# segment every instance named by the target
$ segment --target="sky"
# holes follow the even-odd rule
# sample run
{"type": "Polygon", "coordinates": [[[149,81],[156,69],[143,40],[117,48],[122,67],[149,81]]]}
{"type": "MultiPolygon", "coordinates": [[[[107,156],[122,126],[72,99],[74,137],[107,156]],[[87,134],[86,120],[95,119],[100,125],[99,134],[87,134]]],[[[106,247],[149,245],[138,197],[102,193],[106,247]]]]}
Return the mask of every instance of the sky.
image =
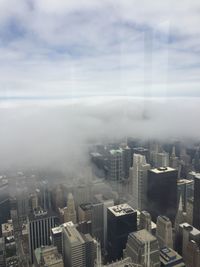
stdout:
{"type": "Polygon", "coordinates": [[[102,96],[140,96],[161,97],[184,96],[191,97],[200,95],[200,48],[199,44],[200,38],[200,2],[196,0],[173,1],[147,0],[72,0],[0,0],[0,97],[5,99],[16,98],[52,98],[102,96]]]}
{"type": "Polygon", "coordinates": [[[200,2],[195,0],[170,1],[152,0],[66,0],[0,0],[0,123],[1,127],[0,144],[0,169],[12,168],[17,169],[41,167],[45,168],[54,167],[67,173],[75,171],[80,175],[89,162],[88,143],[124,139],[128,136],[140,138],[156,138],[160,140],[199,140],[199,135],[200,93],[200,2]]]}

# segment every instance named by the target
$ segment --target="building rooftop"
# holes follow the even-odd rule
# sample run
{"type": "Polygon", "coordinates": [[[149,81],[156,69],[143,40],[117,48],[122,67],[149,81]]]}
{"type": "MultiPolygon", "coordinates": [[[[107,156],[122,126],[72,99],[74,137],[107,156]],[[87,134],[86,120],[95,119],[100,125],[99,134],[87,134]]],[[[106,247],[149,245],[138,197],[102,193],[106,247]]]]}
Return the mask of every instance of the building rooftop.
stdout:
{"type": "Polygon", "coordinates": [[[65,227],[63,228],[64,232],[67,236],[70,241],[71,244],[78,242],[79,243],[84,243],[84,241],[81,235],[78,231],[73,223],[73,222],[70,221],[70,222],[65,223],[65,227]]]}
{"type": "Polygon", "coordinates": [[[122,204],[114,206],[107,208],[116,216],[121,216],[133,213],[137,212],[131,207],[131,206],[126,203],[125,203],[123,204],[122,204]]]}
{"type": "MultiPolygon", "coordinates": [[[[185,266],[184,262],[183,264],[183,260],[182,258],[177,252],[170,248],[166,247],[165,247],[160,250],[160,259],[161,263],[165,266],[169,266],[169,265],[170,264],[173,264],[173,267],[174,266],[181,267],[185,266]],[[177,265],[174,265],[174,263],[175,264],[177,265]]],[[[171,267],[172,265],[171,265],[170,265],[171,267]]]]}
{"type": "Polygon", "coordinates": [[[81,209],[85,211],[93,209],[92,208],[92,203],[82,203],[84,204],[80,204],[81,209]]]}
{"type": "Polygon", "coordinates": [[[156,173],[156,174],[169,172],[174,171],[175,171],[175,169],[170,167],[158,167],[160,168],[156,168],[149,170],[152,172],[156,173]]]}
{"type": "Polygon", "coordinates": [[[35,255],[38,265],[41,261],[41,258],[44,265],[45,266],[52,266],[56,264],[61,263],[63,262],[62,257],[58,252],[56,247],[52,246],[45,246],[43,247],[42,247],[35,249],[35,255]]]}
{"type": "Polygon", "coordinates": [[[110,150],[110,154],[113,155],[121,154],[123,151],[123,149],[119,148],[121,149],[114,149],[110,150]]]}
{"type": "Polygon", "coordinates": [[[184,179],[180,179],[178,180],[177,181],[178,186],[179,185],[184,184],[192,184],[195,182],[192,180],[184,179]]]}
{"type": "Polygon", "coordinates": [[[145,229],[141,229],[143,230],[140,230],[136,232],[131,233],[130,236],[134,237],[135,238],[142,243],[144,243],[148,241],[155,241],[157,240],[156,237],[153,236],[150,232],[145,229]]]}

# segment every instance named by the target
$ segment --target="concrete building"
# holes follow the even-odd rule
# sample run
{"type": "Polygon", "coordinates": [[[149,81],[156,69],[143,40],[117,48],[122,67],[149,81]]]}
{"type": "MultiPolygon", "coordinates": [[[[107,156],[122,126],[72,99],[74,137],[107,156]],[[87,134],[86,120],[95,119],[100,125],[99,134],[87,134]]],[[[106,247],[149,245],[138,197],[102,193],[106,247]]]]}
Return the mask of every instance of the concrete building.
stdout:
{"type": "Polygon", "coordinates": [[[5,267],[6,256],[5,243],[5,239],[4,237],[0,237],[0,267],[5,267]]]}
{"type": "Polygon", "coordinates": [[[168,167],[169,165],[169,154],[165,152],[160,152],[162,153],[157,153],[156,166],[157,168],[162,167],[168,167]]]}
{"type": "Polygon", "coordinates": [[[37,267],[64,267],[63,260],[61,254],[59,254],[56,247],[52,246],[45,246],[35,249],[34,254],[34,266],[37,267]]]}
{"type": "Polygon", "coordinates": [[[193,223],[194,227],[200,230],[200,174],[196,174],[194,180],[194,194],[193,211],[193,223]]]}
{"type": "Polygon", "coordinates": [[[173,248],[173,243],[172,228],[172,224],[170,220],[170,219],[165,216],[158,216],[157,221],[157,226],[156,237],[157,237],[160,248],[166,247],[173,248]]]}
{"type": "Polygon", "coordinates": [[[194,193],[194,181],[192,180],[184,179],[181,179],[177,180],[177,190],[178,195],[177,196],[177,200],[179,201],[181,195],[182,199],[183,211],[186,212],[187,205],[187,201],[193,197],[194,193]]]}
{"type": "Polygon", "coordinates": [[[111,207],[110,207],[106,210],[108,211],[107,215],[108,237],[107,241],[108,241],[108,248],[109,262],[118,260],[116,259],[121,259],[123,255],[123,249],[125,248],[127,240],[129,233],[133,232],[137,230],[137,213],[132,207],[125,203],[125,204],[118,205],[111,207]]]}
{"type": "Polygon", "coordinates": [[[165,247],[160,250],[160,257],[161,267],[185,267],[185,262],[184,264],[183,259],[177,252],[170,248],[166,247],[165,247]]]}
{"type": "Polygon", "coordinates": [[[132,259],[133,263],[138,264],[145,267],[146,266],[151,266],[158,267],[160,266],[159,249],[158,242],[156,238],[150,233],[145,229],[132,233],[129,234],[128,239],[125,250],[124,251],[124,255],[125,257],[129,257],[132,259]]]}
{"type": "Polygon", "coordinates": [[[85,235],[81,235],[77,230],[75,226],[72,222],[67,222],[65,226],[64,228],[63,226],[63,248],[64,266],[73,267],[90,267],[94,266],[94,261],[96,257],[96,243],[91,237],[89,234],[85,235]]]}
{"type": "Polygon", "coordinates": [[[72,193],[70,193],[68,194],[67,205],[67,209],[64,209],[64,222],[72,221],[75,224],[77,222],[77,218],[75,206],[74,199],[72,193]]]}
{"type": "Polygon", "coordinates": [[[123,167],[123,149],[119,148],[121,149],[113,149],[109,151],[108,164],[108,179],[116,181],[119,181],[123,179],[124,178],[123,167]]]}
{"type": "Polygon", "coordinates": [[[146,211],[142,211],[140,214],[140,221],[139,226],[140,230],[145,229],[150,232],[151,232],[151,222],[152,224],[151,219],[151,215],[146,211]]]}
{"type": "Polygon", "coordinates": [[[146,159],[144,155],[136,154],[134,154],[133,157],[133,166],[134,167],[130,168],[130,176],[129,176],[131,191],[133,198],[133,202],[132,204],[133,208],[138,209],[140,210],[145,209],[146,203],[147,180],[147,171],[150,169],[151,165],[146,163],[146,159]]]}

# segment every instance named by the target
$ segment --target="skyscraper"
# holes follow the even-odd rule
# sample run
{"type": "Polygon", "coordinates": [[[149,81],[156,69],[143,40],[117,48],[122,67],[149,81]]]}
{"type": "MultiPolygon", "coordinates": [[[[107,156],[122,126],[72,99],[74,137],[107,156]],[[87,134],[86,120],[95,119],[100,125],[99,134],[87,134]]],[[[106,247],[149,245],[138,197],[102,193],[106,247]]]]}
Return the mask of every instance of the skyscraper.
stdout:
{"type": "Polygon", "coordinates": [[[64,262],[64,266],[73,267],[90,267],[94,266],[94,261],[96,257],[96,243],[91,237],[89,234],[85,235],[81,235],[77,230],[75,226],[72,222],[67,222],[63,228],[63,250],[64,262]]]}
{"type": "Polygon", "coordinates": [[[133,156],[133,166],[134,167],[130,168],[130,183],[133,199],[133,205],[132,203],[133,208],[138,209],[140,210],[145,209],[146,203],[146,199],[147,179],[147,172],[150,168],[150,164],[147,164],[146,162],[145,155],[135,154],[133,156]]]}
{"type": "Polygon", "coordinates": [[[133,263],[137,264],[140,266],[151,266],[158,267],[160,266],[159,249],[158,242],[156,238],[150,233],[145,229],[132,233],[129,234],[128,239],[125,250],[124,249],[124,254],[126,257],[130,257],[132,259],[133,263]]]}
{"type": "Polygon", "coordinates": [[[157,220],[157,224],[156,237],[157,237],[160,248],[167,247],[173,248],[173,243],[172,228],[172,224],[170,220],[165,216],[158,216],[157,220]]]}
{"type": "Polygon", "coordinates": [[[43,246],[34,250],[34,266],[37,267],[64,267],[63,260],[61,254],[59,254],[56,247],[52,246],[43,246]]]}
{"type": "Polygon", "coordinates": [[[140,230],[145,229],[150,232],[151,232],[151,215],[146,211],[142,211],[140,214],[140,230]]]}
{"type": "Polygon", "coordinates": [[[33,262],[33,254],[35,249],[40,247],[43,246],[50,245],[50,236],[51,228],[55,227],[57,222],[57,217],[53,213],[39,209],[29,216],[28,223],[28,227],[29,235],[28,233],[29,241],[29,250],[31,262],[33,262]]]}
{"type": "Polygon", "coordinates": [[[196,174],[194,180],[195,178],[194,183],[194,194],[193,211],[193,223],[194,227],[200,230],[200,174],[196,174]]]}
{"type": "Polygon", "coordinates": [[[122,179],[124,175],[123,172],[123,151],[120,147],[120,149],[114,149],[109,151],[108,168],[108,179],[118,181],[122,179]]]}
{"type": "Polygon", "coordinates": [[[148,171],[147,188],[147,203],[148,201],[147,209],[150,213],[154,222],[156,222],[157,217],[160,215],[165,215],[170,218],[173,224],[174,222],[177,210],[177,179],[178,171],[172,168],[168,167],[161,167],[163,168],[158,168],[152,169],[148,171]]]}
{"type": "Polygon", "coordinates": [[[111,261],[116,260],[122,258],[123,253],[123,249],[125,248],[128,236],[128,234],[137,230],[137,212],[127,204],[125,204],[127,203],[107,208],[108,213],[107,216],[108,237],[107,242],[108,240],[108,250],[109,260],[111,261]]]}
{"type": "Polygon", "coordinates": [[[178,192],[177,199],[179,201],[181,195],[182,198],[183,210],[185,213],[187,206],[186,208],[187,204],[187,201],[191,198],[193,197],[194,193],[194,181],[192,180],[183,179],[179,179],[177,182],[177,188],[178,192]]]}
{"type": "MultiPolygon", "coordinates": [[[[4,224],[10,217],[10,203],[9,198],[8,185],[8,181],[5,176],[0,176],[0,226],[3,222],[4,224]]],[[[0,228],[0,237],[1,235],[1,226],[0,228]]]]}
{"type": "Polygon", "coordinates": [[[69,193],[68,196],[67,204],[67,208],[65,212],[64,213],[64,222],[73,221],[71,222],[75,223],[77,222],[76,211],[74,201],[74,199],[72,193],[69,193]]]}

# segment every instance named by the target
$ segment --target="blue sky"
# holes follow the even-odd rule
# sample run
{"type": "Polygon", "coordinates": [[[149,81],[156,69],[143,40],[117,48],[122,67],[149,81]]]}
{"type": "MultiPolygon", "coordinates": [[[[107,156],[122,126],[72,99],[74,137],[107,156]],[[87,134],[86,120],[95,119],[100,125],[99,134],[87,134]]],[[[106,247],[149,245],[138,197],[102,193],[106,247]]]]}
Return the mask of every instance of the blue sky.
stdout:
{"type": "Polygon", "coordinates": [[[100,1],[94,0],[33,0],[0,0],[0,97],[65,97],[102,95],[145,96],[200,96],[200,87],[200,2],[195,0],[174,1],[126,0],[104,0],[100,1]]]}

